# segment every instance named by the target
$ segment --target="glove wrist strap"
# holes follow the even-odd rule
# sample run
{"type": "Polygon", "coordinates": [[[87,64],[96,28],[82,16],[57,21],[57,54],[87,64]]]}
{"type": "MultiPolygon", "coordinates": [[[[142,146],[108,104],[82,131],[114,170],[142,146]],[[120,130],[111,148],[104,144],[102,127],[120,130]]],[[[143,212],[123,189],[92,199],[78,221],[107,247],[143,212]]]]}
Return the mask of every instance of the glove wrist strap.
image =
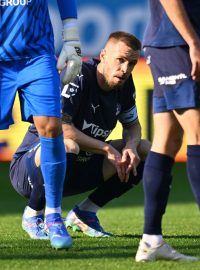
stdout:
{"type": "Polygon", "coordinates": [[[66,41],[79,41],[79,37],[78,26],[77,19],[73,18],[69,18],[71,19],[66,19],[62,21],[63,23],[63,40],[66,41]]]}

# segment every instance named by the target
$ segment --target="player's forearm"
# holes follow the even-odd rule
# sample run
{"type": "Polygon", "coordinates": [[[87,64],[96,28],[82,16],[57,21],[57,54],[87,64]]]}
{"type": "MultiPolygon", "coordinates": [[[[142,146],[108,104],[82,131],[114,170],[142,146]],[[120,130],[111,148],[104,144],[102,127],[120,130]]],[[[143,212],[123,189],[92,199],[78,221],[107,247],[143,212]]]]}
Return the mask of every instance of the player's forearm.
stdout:
{"type": "Polygon", "coordinates": [[[188,45],[191,46],[196,43],[200,41],[199,40],[198,36],[193,28],[193,27],[189,19],[184,7],[182,0],[160,0],[161,3],[167,14],[169,18],[172,22],[177,30],[181,35],[188,45]]]}
{"type": "Polygon", "coordinates": [[[57,0],[59,10],[62,21],[63,20],[67,18],[77,18],[77,5],[76,0],[57,0]]]}
{"type": "Polygon", "coordinates": [[[101,141],[88,136],[79,130],[72,124],[63,124],[63,129],[64,139],[71,139],[75,141],[79,146],[81,150],[93,153],[106,155],[108,151],[109,145],[101,141]]]}
{"type": "Polygon", "coordinates": [[[138,146],[140,142],[141,138],[141,126],[138,120],[135,124],[129,127],[124,127],[123,130],[123,138],[126,144],[125,148],[137,149],[138,146]]]}

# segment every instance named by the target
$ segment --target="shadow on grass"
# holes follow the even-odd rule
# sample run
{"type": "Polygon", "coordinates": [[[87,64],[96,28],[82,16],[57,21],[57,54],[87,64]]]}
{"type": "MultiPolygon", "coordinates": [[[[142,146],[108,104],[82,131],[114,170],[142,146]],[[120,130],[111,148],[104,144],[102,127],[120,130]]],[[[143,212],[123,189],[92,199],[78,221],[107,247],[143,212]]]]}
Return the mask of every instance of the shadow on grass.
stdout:
{"type": "MultiPolygon", "coordinates": [[[[3,260],[21,260],[21,259],[29,261],[30,260],[39,260],[43,261],[46,260],[51,261],[67,259],[78,260],[112,259],[116,259],[133,258],[136,252],[138,245],[139,239],[136,244],[136,242],[128,242],[125,238],[123,242],[120,238],[120,241],[116,239],[111,241],[111,242],[106,239],[96,239],[85,241],[74,241],[74,244],[72,248],[68,250],[59,250],[57,251],[51,248],[48,242],[44,241],[23,240],[23,243],[18,242],[14,244],[8,241],[6,243],[0,244],[0,259],[3,260]]],[[[189,244],[187,247],[192,253],[196,254],[200,248],[200,245],[189,244]]],[[[177,245],[173,245],[173,247],[178,249],[182,249],[182,247],[177,245]]],[[[188,236],[183,236],[184,238],[188,236]]]]}
{"type": "MultiPolygon", "coordinates": [[[[200,235],[164,235],[165,240],[166,239],[171,239],[169,238],[174,239],[200,239],[200,235]]],[[[124,234],[122,235],[115,235],[115,237],[120,238],[127,238],[140,239],[141,237],[141,235],[139,234],[124,234]]]]}
{"type": "MultiPolygon", "coordinates": [[[[0,171],[1,175],[0,188],[0,194],[1,202],[0,215],[13,214],[22,214],[25,207],[27,203],[27,199],[23,198],[15,191],[10,182],[9,177],[9,163],[4,163],[0,162],[0,171]],[[1,206],[4,205],[4,207],[1,206]]],[[[176,163],[173,171],[174,179],[170,196],[169,202],[176,203],[180,203],[182,202],[187,203],[194,202],[194,198],[186,178],[186,171],[184,163],[176,163]]],[[[141,183],[135,187],[120,198],[114,200],[108,204],[109,208],[122,207],[143,206],[143,188],[141,183]]],[[[63,198],[63,210],[69,210],[76,204],[85,198],[89,193],[84,193],[82,194],[63,198]]]]}

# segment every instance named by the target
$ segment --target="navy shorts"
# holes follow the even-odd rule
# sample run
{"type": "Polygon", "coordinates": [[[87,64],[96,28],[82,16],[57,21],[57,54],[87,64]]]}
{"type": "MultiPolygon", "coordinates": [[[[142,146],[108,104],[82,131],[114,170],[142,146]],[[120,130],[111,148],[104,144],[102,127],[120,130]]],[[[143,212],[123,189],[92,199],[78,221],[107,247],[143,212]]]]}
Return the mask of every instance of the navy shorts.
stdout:
{"type": "Polygon", "coordinates": [[[14,61],[0,62],[0,129],[7,129],[14,122],[12,116],[12,109],[16,94],[18,92],[20,101],[22,120],[32,122],[32,116],[49,116],[60,117],[60,82],[59,75],[56,69],[56,58],[52,55],[45,55],[24,61],[14,61]]]}
{"type": "Polygon", "coordinates": [[[199,83],[191,79],[191,61],[189,55],[189,50],[187,46],[176,46],[178,47],[161,48],[145,47],[145,53],[146,63],[149,64],[152,74],[154,81],[153,104],[153,109],[154,113],[164,112],[176,109],[199,108],[200,106],[200,83],[199,83]]]}
{"type": "MultiPolygon", "coordinates": [[[[104,181],[102,171],[104,155],[95,154],[91,156],[82,151],[78,157],[74,154],[67,154],[67,172],[64,183],[63,196],[67,196],[74,195],[89,191],[101,185],[104,181]]],[[[44,182],[40,168],[36,167],[34,160],[36,148],[35,148],[28,152],[27,152],[20,157],[12,160],[10,167],[10,176],[11,182],[14,188],[18,193],[24,197],[29,198],[31,193],[32,187],[35,184],[42,185],[40,184],[44,182]]]]}

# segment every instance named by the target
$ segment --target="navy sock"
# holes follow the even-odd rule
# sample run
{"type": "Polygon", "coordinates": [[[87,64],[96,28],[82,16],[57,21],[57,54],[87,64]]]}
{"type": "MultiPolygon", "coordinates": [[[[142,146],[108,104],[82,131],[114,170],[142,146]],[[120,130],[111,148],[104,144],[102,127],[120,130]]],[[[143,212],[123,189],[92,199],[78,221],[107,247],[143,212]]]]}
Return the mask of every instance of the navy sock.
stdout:
{"type": "Polygon", "coordinates": [[[64,180],[65,176],[66,168],[66,155],[63,140],[63,134],[55,138],[40,137],[41,147],[41,168],[44,180],[45,188],[46,207],[53,208],[61,207],[60,206],[62,198],[64,180]]]}
{"type": "Polygon", "coordinates": [[[130,174],[129,181],[126,183],[121,182],[117,174],[116,174],[106,181],[88,196],[89,199],[98,206],[102,207],[115,198],[119,197],[125,193],[132,188],[133,188],[133,186],[138,184],[142,178],[143,174],[144,164],[144,162],[140,162],[140,163],[137,169],[137,176],[133,176],[133,174],[130,174]]]}
{"type": "Polygon", "coordinates": [[[187,173],[190,184],[192,188],[193,193],[198,204],[199,208],[200,208],[200,145],[188,145],[187,148],[187,173]]]}
{"type": "Polygon", "coordinates": [[[174,161],[174,159],[166,155],[150,151],[145,164],[144,170],[143,181],[145,200],[145,210],[144,208],[145,215],[144,234],[162,234],[162,226],[161,228],[162,217],[165,212],[165,210],[167,203],[172,179],[171,175],[171,171],[174,161]]]}

